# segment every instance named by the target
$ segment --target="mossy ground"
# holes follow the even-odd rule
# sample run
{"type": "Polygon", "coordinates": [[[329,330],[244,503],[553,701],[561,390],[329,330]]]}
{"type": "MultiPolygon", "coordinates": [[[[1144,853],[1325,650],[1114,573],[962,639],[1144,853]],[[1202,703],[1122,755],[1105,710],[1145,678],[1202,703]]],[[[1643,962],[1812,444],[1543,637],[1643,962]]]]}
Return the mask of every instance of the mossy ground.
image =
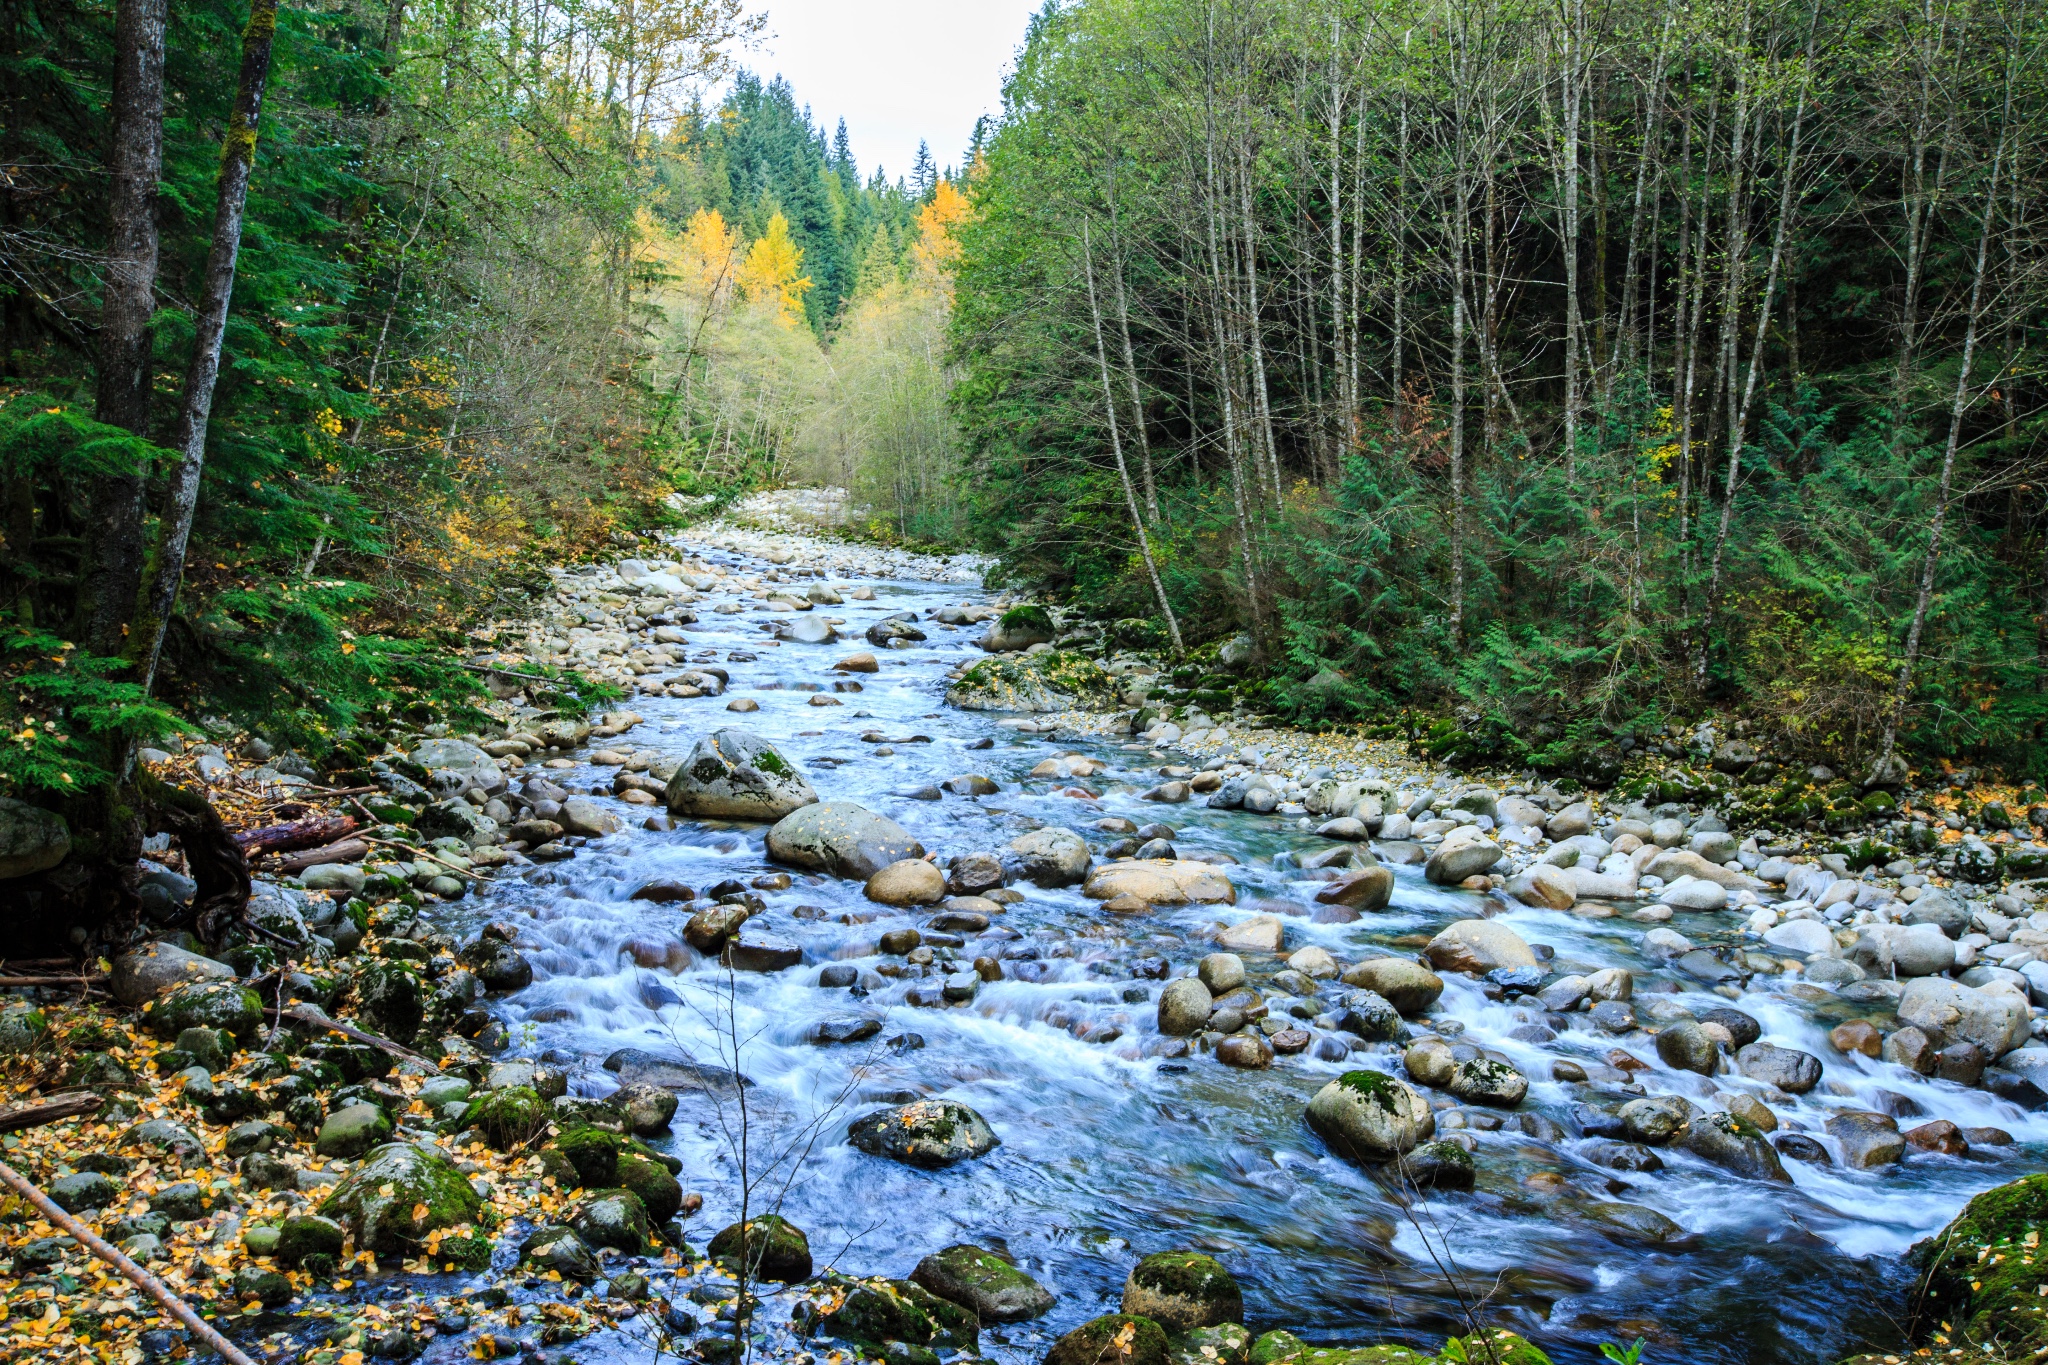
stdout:
{"type": "Polygon", "coordinates": [[[1924,1320],[1943,1324],[1928,1334],[1929,1340],[1950,1349],[1997,1348],[2018,1357],[2034,1355],[2048,1345],[2048,1247],[2048,1175],[2032,1175],[1976,1196],[1940,1235],[1914,1246],[1908,1259],[1923,1272],[1924,1320]]]}

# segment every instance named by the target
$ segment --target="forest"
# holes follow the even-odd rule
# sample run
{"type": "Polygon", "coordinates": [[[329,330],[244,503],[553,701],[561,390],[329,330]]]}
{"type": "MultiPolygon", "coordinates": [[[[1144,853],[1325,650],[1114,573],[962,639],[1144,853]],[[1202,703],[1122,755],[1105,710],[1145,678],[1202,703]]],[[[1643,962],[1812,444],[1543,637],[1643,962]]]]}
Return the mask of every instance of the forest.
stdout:
{"type": "Polygon", "coordinates": [[[1088,0],[1047,8],[1030,32],[971,193],[952,322],[969,534],[1019,580],[1057,590],[1099,614],[1201,638],[1248,631],[1268,660],[1268,700],[1293,718],[1390,720],[1445,754],[1600,775],[1669,722],[1723,707],[1751,716],[1789,750],[1888,768],[1898,754],[2038,767],[2048,662],[2048,491],[2041,482],[2043,22],[2027,3],[1565,3],[1088,0]]]}

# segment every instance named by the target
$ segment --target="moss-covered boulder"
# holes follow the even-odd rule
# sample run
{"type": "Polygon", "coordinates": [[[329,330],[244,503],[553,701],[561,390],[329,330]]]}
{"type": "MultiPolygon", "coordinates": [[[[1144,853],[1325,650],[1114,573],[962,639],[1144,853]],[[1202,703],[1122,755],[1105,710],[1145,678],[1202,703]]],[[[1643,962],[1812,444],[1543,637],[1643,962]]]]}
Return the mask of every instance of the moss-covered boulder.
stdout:
{"type": "Polygon", "coordinates": [[[616,1185],[636,1195],[645,1208],[647,1216],[655,1225],[666,1223],[679,1212],[683,1195],[679,1181],[662,1163],[636,1152],[626,1151],[618,1156],[615,1167],[616,1185]]]}
{"type": "Polygon", "coordinates": [[[280,1264],[293,1268],[304,1266],[310,1269],[332,1271],[336,1266],[346,1238],[343,1226],[334,1219],[316,1215],[298,1215],[286,1218],[279,1226],[272,1253],[280,1264]]]}
{"type": "Polygon", "coordinates": [[[2015,1360],[2048,1348],[2048,1248],[2048,1176],[2036,1173],[1979,1195],[1940,1233],[1911,1247],[1907,1260],[1921,1271],[1926,1321],[1949,1321],[1962,1342],[1981,1344],[1997,1335],[2015,1360]]]}
{"type": "Polygon", "coordinates": [[[626,1189],[608,1189],[597,1191],[586,1197],[571,1216],[570,1224],[588,1245],[611,1247],[629,1255],[644,1255],[650,1241],[649,1212],[637,1195],[626,1189]]]}
{"type": "Polygon", "coordinates": [[[1243,1319],[1243,1297],[1231,1274],[1212,1257],[1193,1251],[1165,1251],[1145,1257],[1128,1275],[1121,1304],[1124,1315],[1150,1319],[1171,1334],[1243,1319]]]}
{"type": "Polygon", "coordinates": [[[459,1128],[476,1128],[492,1148],[499,1151],[507,1151],[530,1141],[542,1131],[548,1123],[550,1112],[546,1103],[532,1086],[517,1086],[487,1093],[471,1101],[459,1122],[459,1128]]]}
{"type": "Polygon", "coordinates": [[[1030,1276],[993,1251],[965,1244],[951,1246],[921,1259],[910,1278],[931,1293],[973,1311],[981,1321],[994,1322],[1020,1321],[1036,1317],[1051,1309],[1055,1297],[1030,1276]]]}
{"type": "Polygon", "coordinates": [[[1168,1346],[1167,1334],[1157,1323],[1147,1318],[1118,1313],[1100,1316],[1072,1330],[1056,1341],[1046,1356],[1044,1365],[1166,1365],[1168,1346]]]}
{"type": "Polygon", "coordinates": [[[1447,1139],[1423,1144],[1400,1160],[1400,1173],[1418,1189],[1471,1190],[1476,1182],[1476,1166],[1473,1156],[1462,1146],[1447,1139]]]}
{"type": "Polygon", "coordinates": [[[936,1296],[913,1281],[832,1276],[827,1285],[837,1293],[837,1302],[814,1319],[814,1330],[858,1345],[893,1361],[901,1344],[951,1352],[978,1350],[979,1319],[969,1310],[936,1296]]]}
{"type": "Polygon", "coordinates": [[[224,982],[202,981],[176,986],[151,1002],[143,1011],[143,1021],[157,1037],[170,1041],[189,1028],[222,1029],[242,1039],[252,1039],[264,1022],[261,998],[254,989],[224,982]]]}
{"type": "Polygon", "coordinates": [[[1043,713],[1081,708],[1106,707],[1114,703],[1114,680],[1093,660],[1074,652],[995,656],[975,663],[947,690],[946,701],[962,710],[1043,713]]]}
{"type": "Polygon", "coordinates": [[[785,1283],[798,1283],[811,1277],[812,1257],[807,1238],[802,1231],[778,1215],[765,1215],[723,1229],[713,1237],[707,1252],[714,1259],[749,1265],[755,1278],[785,1283]]]}
{"type": "Polygon", "coordinates": [[[620,1134],[591,1124],[576,1123],[564,1126],[542,1151],[543,1170],[563,1189],[608,1187],[625,1184],[617,1175],[618,1158],[625,1141],[620,1134]]]}
{"type": "Polygon", "coordinates": [[[404,961],[378,960],[367,964],[356,974],[351,988],[356,1012],[372,1028],[397,1042],[410,1043],[417,1034],[424,1019],[429,989],[414,965],[404,961]]]}
{"type": "Polygon", "coordinates": [[[1305,1115],[1310,1126],[1340,1155],[1359,1162],[1382,1163],[1406,1154],[1434,1133],[1434,1121],[1426,1101],[1405,1082],[1373,1070],[1349,1071],[1326,1085],[1311,1099],[1305,1115]]]}
{"type": "Polygon", "coordinates": [[[994,653],[1027,650],[1033,645],[1052,641],[1055,633],[1055,624],[1046,609],[1036,604],[1024,604],[1006,610],[990,627],[978,643],[984,650],[994,653]]]}
{"type": "Polygon", "coordinates": [[[488,1206],[449,1159],[410,1144],[392,1143],[376,1149],[339,1184],[319,1209],[319,1214],[342,1221],[353,1231],[357,1247],[381,1253],[414,1253],[432,1232],[454,1230],[467,1233],[488,1206]]]}
{"type": "Polygon", "coordinates": [[[42,1042],[49,1032],[48,1018],[43,1010],[26,1002],[17,1001],[0,1008],[0,1055],[21,1055],[30,1052],[42,1042]]]}

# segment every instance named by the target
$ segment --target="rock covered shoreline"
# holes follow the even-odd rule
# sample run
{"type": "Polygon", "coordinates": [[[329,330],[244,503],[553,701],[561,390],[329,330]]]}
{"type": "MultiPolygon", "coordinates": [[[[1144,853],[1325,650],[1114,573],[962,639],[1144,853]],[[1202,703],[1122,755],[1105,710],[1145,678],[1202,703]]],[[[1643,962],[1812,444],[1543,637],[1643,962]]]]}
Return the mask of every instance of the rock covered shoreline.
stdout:
{"type": "MultiPolygon", "coordinates": [[[[878,969],[804,966],[801,946],[756,921],[789,874],[642,894],[687,912],[686,948],[750,972],[817,972],[821,989],[899,987],[911,1007],[954,1008],[1031,965],[986,933],[1025,896],[1076,887],[1115,923],[1170,907],[1218,907],[1207,955],[1132,968],[1149,1020],[1090,1038],[1166,1064],[1268,1069],[1294,1056],[1351,1067],[1308,1099],[1302,1122],[1334,1151],[1446,1195],[1474,1186],[1490,1160],[1478,1137],[1509,1127],[1614,1173],[1655,1171],[1659,1150],[1687,1153],[1749,1180],[1787,1181],[1787,1160],[1866,1169],[2010,1149],[1999,1129],[1838,1106],[1820,1126],[1793,1101],[1873,1059],[2037,1107],[2042,1072],[2027,956],[2048,942],[2022,840],[1940,791],[1877,804],[1857,830],[1743,825],[1760,798],[1603,800],[1513,775],[1489,784],[1450,774],[1383,742],[1291,733],[1160,696],[1161,662],[1041,611],[971,605],[876,623],[833,673],[854,692],[889,649],[945,627],[985,630],[990,660],[949,674],[954,704],[1023,712],[1010,729],[1102,740],[1155,769],[1141,795],[1162,809],[1196,803],[1288,834],[1272,866],[1308,894],[1239,912],[1231,858],[1176,848],[1172,825],[1088,815],[1089,802],[1129,771],[1068,751],[1031,770],[1078,815],[990,847],[927,850],[904,826],[821,793],[771,745],[705,719],[694,751],[633,742],[642,717],[623,707],[589,721],[524,706],[522,664],[574,664],[638,693],[716,706],[751,660],[689,651],[694,613],[759,614],[765,641],[833,643],[829,607],[864,592],[829,580],[867,574],[966,582],[957,566],[741,527],[692,542],[765,559],[768,568],[657,556],[557,578],[553,610],[532,623],[503,622],[478,666],[500,670],[503,735],[393,734],[358,746],[362,772],[382,789],[373,844],[264,887],[251,916],[280,944],[248,941],[216,963],[167,948],[115,964],[114,987],[142,1016],[12,1009],[0,1031],[32,1085],[95,1084],[117,1098],[93,1120],[24,1134],[10,1152],[227,1312],[273,1349],[321,1364],[429,1351],[543,1355],[587,1334],[668,1335],[715,1360],[739,1312],[735,1225],[700,1258],[676,1216],[696,1212],[654,1139],[673,1117],[678,1080],[659,1058],[616,1057],[614,1095],[577,1097],[548,1065],[490,1060],[512,1041],[490,1002],[532,980],[516,923],[459,938],[436,927],[434,908],[612,837],[637,805],[654,831],[694,817],[768,821],[770,859],[802,873],[859,880],[870,903],[926,914],[921,927],[882,935],[878,969]],[[1344,956],[1289,942],[1293,924],[1366,923],[1393,901],[1396,867],[1420,867],[1429,884],[1472,891],[1475,913],[1399,950],[1344,956]],[[1853,1005],[1827,1057],[1770,1043],[1743,1010],[1681,1006],[1671,979],[1731,998],[1774,978],[1806,1005],[1853,1005]],[[1640,925],[1655,980],[1616,964],[1567,962],[1491,916],[1515,905],[1640,925]],[[1546,1075],[1527,1075],[1506,1054],[1462,1042],[1463,1023],[1440,1008],[1448,978],[1527,1009],[1532,1044],[1564,1039],[1546,1075]],[[266,1004],[311,1002],[421,1055],[403,1057],[293,1021],[273,1037],[266,1004]],[[484,1275],[489,1282],[388,1307],[360,1256],[413,1276],[484,1275]],[[1568,1131],[1523,1104],[1532,1080],[1582,1088],[1568,1131]],[[581,752],[614,775],[606,788],[576,791],[551,779],[581,752]],[[1693,1096],[1643,1092],[1644,1072],[1698,1076],[1693,1096]],[[1074,698],[1127,710],[1052,710],[1074,698]]],[[[901,1282],[812,1278],[807,1249],[794,1287],[761,1294],[770,1353],[798,1355],[812,1335],[915,1361],[977,1350],[968,1315],[1001,1322],[1000,1310],[934,1271],[901,1282]]],[[[175,1351],[79,1252],[29,1221],[6,1290],[59,1308],[30,1345],[64,1333],[149,1359],[175,1351]]],[[[1270,1362],[1338,1352],[1177,1318],[1145,1285],[1062,1340],[1052,1354],[1270,1362]]],[[[927,1168],[983,1157],[1002,1136],[966,1106],[937,1104],[867,1114],[849,1139],[862,1150],[927,1168]]],[[[1654,1210],[1610,1198],[1582,1203],[1579,1215],[1650,1244],[1679,1236],[1654,1210]]],[[[1042,1288],[985,1248],[942,1251],[1035,1303],[1042,1288]]],[[[797,1268],[795,1228],[773,1227],[755,1269],[797,1268]]],[[[930,799],[993,796],[1002,784],[963,771],[930,799]]],[[[239,782],[224,751],[161,758],[174,770],[213,758],[239,782]]],[[[634,957],[672,966],[676,948],[649,941],[634,957]]],[[[1406,1347],[1377,1347],[1364,1360],[1422,1359],[1406,1347]]],[[[166,867],[154,884],[174,907],[182,890],[166,867]]],[[[282,781],[293,763],[245,751],[282,781]]]]}

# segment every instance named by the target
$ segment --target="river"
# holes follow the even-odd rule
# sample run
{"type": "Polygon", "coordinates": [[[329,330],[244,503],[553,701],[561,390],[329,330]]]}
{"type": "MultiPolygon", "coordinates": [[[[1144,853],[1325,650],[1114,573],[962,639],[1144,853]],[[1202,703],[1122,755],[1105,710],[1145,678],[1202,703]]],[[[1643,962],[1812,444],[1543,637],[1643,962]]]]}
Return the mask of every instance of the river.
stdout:
{"type": "MultiPolygon", "coordinates": [[[[985,1352],[1005,1362],[1035,1362],[1058,1334],[1116,1306],[1129,1266],[1149,1251],[1191,1246],[1215,1254],[1243,1284],[1248,1323],[1329,1343],[1401,1341],[1434,1351],[1473,1301],[1483,1322],[1520,1329],[1562,1360],[1593,1360],[1598,1342],[1649,1336],[1651,1361],[1827,1362],[1861,1342],[1895,1340],[1909,1277],[1895,1257],[1979,1192],[2039,1165],[2048,1123],[1989,1096],[1832,1051],[1825,1030],[1857,1009],[1804,999],[1767,977],[1734,1004],[1763,1023],[1766,1039],[1824,1058],[1826,1082],[1779,1113],[1814,1134],[1830,1110],[1908,1103],[1961,1124],[2007,1128],[2021,1145],[1957,1158],[1918,1155],[1880,1175],[1788,1161],[1793,1186],[1747,1182],[1674,1150],[1657,1173],[1616,1173],[1579,1158],[1573,1104],[1614,1107],[1632,1092],[1547,1079],[1558,1056],[1597,1062],[1618,1044],[1649,1063],[1638,1085],[1697,1099],[1746,1082],[1667,1070],[1642,1035],[1616,1040],[1575,1022],[1549,1042],[1535,1001],[1500,1002],[1456,976],[1430,1016],[1513,1060],[1533,1081],[1522,1108],[1555,1124],[1476,1131],[1479,1188],[1404,1208],[1365,1172],[1334,1157],[1302,1122],[1304,1102],[1329,1079],[1361,1063],[1400,1073],[1393,1048],[1337,1062],[1302,1053],[1261,1072],[1148,1056],[1161,981],[1132,975],[1135,961],[1162,956],[1182,975],[1206,953],[1209,926],[1287,905],[1287,951],[1313,943],[1347,959],[1369,946],[1413,946],[1447,922],[1495,912],[1564,968],[1631,967],[1640,993],[1701,1010],[1730,1004],[1637,952],[1645,924],[1522,909],[1423,882],[1419,868],[1401,867],[1392,907],[1354,923],[1317,923],[1301,911],[1314,888],[1273,865],[1273,854],[1320,844],[1288,819],[1137,800],[1173,755],[1069,733],[1036,734],[942,704],[945,672],[978,655],[977,631],[927,621],[936,607],[985,599],[959,582],[874,580],[875,600],[816,609],[844,621],[840,645],[767,644],[759,609],[721,616],[707,593],[688,632],[693,659],[715,658],[733,674],[725,699],[640,698],[632,746],[678,751],[725,723],[756,731],[803,767],[822,798],[852,800],[891,817],[941,855],[997,848],[1038,821],[1077,829],[1100,849],[1105,816],[1170,823],[1180,850],[1232,856],[1239,904],[1112,916],[1077,892],[1032,888],[958,957],[1003,956],[1006,975],[964,1006],[910,1008],[907,981],[874,978],[865,997],[817,985],[821,963],[880,964],[878,935],[929,918],[868,904],[859,884],[799,873],[787,890],[765,890],[765,926],[803,946],[804,965],[771,974],[731,973],[694,955],[683,969],[636,967],[629,941],[680,941],[684,910],[630,898],[642,885],[667,879],[697,888],[769,874],[763,827],[684,822],[671,831],[641,828],[649,809],[616,804],[627,830],[441,912],[456,928],[511,918],[537,971],[534,985],[498,1003],[520,1054],[565,1065],[576,1093],[603,1095],[616,1083],[600,1062],[621,1047],[732,1065],[754,1081],[746,1108],[754,1212],[772,1203],[808,1234],[819,1264],[902,1277],[927,1253],[963,1240],[1004,1249],[1059,1297],[1044,1319],[984,1330],[985,1352]],[[849,1119],[921,1095],[960,1100],[986,1116],[1002,1143],[990,1156],[935,1172],[901,1166],[844,1144],[849,1119]],[[931,638],[909,650],[883,650],[861,693],[833,693],[831,668],[876,618],[915,611],[931,638]],[[1602,1199],[1654,1208],[1685,1231],[1663,1246],[1614,1240],[1582,1212],[1602,1199]],[[1073,752],[1106,762],[1091,800],[1024,776],[1043,759],[1073,752]],[[808,1039],[818,1021],[863,1016],[882,1023],[868,1042],[819,1046],[808,1039]],[[966,772],[994,779],[997,795],[919,800],[906,793],[966,772]],[[757,701],[757,714],[728,714],[735,697],[757,701]]],[[[738,1215],[737,1104],[709,1093],[686,1096],[667,1146],[707,1205],[690,1226],[694,1246],[738,1215]]],[[[774,566],[690,542],[681,552],[751,573],[774,566]]],[[[609,791],[610,770],[582,765],[549,780],[609,791]]],[[[1679,917],[1682,931],[1740,923],[1731,911],[1679,917]]]]}

